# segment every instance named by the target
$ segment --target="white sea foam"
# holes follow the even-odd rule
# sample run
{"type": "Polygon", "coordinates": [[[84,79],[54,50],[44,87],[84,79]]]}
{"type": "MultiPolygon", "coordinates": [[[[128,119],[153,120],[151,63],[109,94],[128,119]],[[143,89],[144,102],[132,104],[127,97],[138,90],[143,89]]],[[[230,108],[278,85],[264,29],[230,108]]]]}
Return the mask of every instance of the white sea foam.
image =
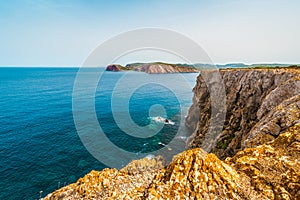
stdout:
{"type": "Polygon", "coordinates": [[[175,122],[171,121],[170,119],[164,118],[160,116],[155,116],[157,117],[150,117],[150,119],[156,122],[162,123],[170,125],[175,125],[175,122]]]}

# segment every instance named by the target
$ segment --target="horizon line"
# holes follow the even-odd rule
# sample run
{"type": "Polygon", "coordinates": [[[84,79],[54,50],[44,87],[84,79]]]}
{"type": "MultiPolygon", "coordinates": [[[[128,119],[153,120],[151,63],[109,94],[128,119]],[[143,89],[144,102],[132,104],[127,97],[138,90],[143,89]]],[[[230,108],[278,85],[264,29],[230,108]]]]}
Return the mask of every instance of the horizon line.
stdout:
{"type": "MultiPolygon", "coordinates": [[[[78,66],[74,65],[70,66],[62,65],[63,66],[55,65],[57,66],[51,65],[0,65],[0,68],[41,68],[79,68],[83,66],[78,66]]],[[[214,63],[216,64],[210,63],[194,63],[194,65],[197,64],[217,65],[221,65],[238,64],[242,64],[247,66],[256,65],[267,65],[265,64],[273,65],[277,65],[275,64],[282,65],[300,65],[300,61],[299,63],[290,63],[272,62],[264,62],[252,63],[234,62],[228,62],[226,63],[214,63]]],[[[142,62],[136,61],[138,62],[130,62],[126,64],[141,63],[154,63],[159,62],[169,64],[187,64],[189,63],[171,62],[154,61],[152,62],[142,62]]],[[[101,66],[91,66],[91,68],[99,67],[101,66]]],[[[110,63],[113,64],[119,64],[117,63],[110,63]]],[[[121,64],[119,65],[123,65],[125,64],[121,64]]],[[[107,66],[102,66],[105,67],[107,66]]],[[[109,63],[108,65],[110,65],[109,63]]],[[[191,65],[193,65],[192,63],[191,65]]]]}

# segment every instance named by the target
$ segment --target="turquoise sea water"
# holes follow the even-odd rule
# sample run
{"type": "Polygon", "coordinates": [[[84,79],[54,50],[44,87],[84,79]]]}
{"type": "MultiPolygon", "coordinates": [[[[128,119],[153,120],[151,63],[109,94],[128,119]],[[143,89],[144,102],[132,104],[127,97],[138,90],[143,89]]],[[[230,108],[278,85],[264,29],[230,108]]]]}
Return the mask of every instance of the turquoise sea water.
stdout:
{"type": "MultiPolygon", "coordinates": [[[[37,199],[58,188],[73,182],[92,170],[100,170],[107,166],[90,154],[81,141],[74,123],[72,108],[72,94],[78,69],[74,68],[0,68],[0,177],[1,181],[0,188],[0,199],[37,199]]],[[[182,116],[190,105],[192,100],[192,89],[198,74],[181,74],[191,87],[182,87],[181,83],[177,81],[178,74],[151,75],[133,72],[127,73],[120,72],[116,73],[106,71],[99,82],[95,95],[95,110],[99,124],[109,140],[117,147],[136,154],[143,153],[152,153],[168,144],[178,133],[179,125],[183,123],[182,116]],[[125,116],[127,111],[124,101],[130,92],[127,107],[133,122],[138,126],[145,127],[152,131],[159,130],[154,136],[147,138],[139,138],[129,135],[121,128],[127,125],[126,121],[122,121],[122,116],[125,116]],[[152,106],[159,104],[165,108],[165,117],[175,122],[175,125],[162,125],[157,122],[151,121],[150,115],[162,115],[160,111],[156,111],[152,106]],[[156,84],[162,81],[172,82],[178,90],[173,91],[165,84],[156,84]],[[152,80],[147,84],[139,84],[147,79],[152,80]],[[134,86],[139,86],[133,92],[128,89],[134,86]],[[116,114],[120,120],[118,124],[114,118],[116,114]],[[125,83],[118,82],[126,77],[125,83]],[[125,87],[117,88],[118,83],[125,87]]],[[[89,121],[88,116],[82,128],[88,132],[89,121]]],[[[82,102],[88,101],[89,96],[85,96],[83,91],[82,102]]],[[[88,72],[93,73],[94,68],[88,72]]],[[[85,104],[80,105],[85,109],[85,104]]]]}

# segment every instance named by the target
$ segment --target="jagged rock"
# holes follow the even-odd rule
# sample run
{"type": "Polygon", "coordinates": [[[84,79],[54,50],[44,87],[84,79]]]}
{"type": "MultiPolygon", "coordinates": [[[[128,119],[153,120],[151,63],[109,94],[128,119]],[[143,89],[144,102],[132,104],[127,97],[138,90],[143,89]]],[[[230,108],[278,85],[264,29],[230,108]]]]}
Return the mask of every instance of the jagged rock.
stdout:
{"type": "Polygon", "coordinates": [[[242,144],[243,148],[254,147],[258,145],[263,144],[274,139],[283,131],[287,129],[297,123],[299,123],[300,115],[300,92],[299,94],[282,102],[281,104],[269,111],[267,115],[260,120],[245,137],[244,143],[242,144]]]}
{"type": "MultiPolygon", "coordinates": [[[[289,108],[294,109],[294,112],[290,111],[286,114],[283,114],[289,110],[283,106],[279,106],[283,101],[287,100],[300,93],[300,70],[296,68],[279,68],[274,69],[229,69],[219,70],[224,82],[226,94],[226,108],[227,110],[223,129],[217,138],[211,152],[215,153],[219,158],[224,159],[229,156],[233,156],[240,150],[248,147],[245,141],[252,137],[257,131],[257,127],[261,128],[265,127],[264,139],[260,142],[257,136],[256,143],[252,142],[251,147],[256,146],[273,139],[278,136],[280,132],[292,126],[294,121],[299,120],[298,110],[295,106],[299,104],[299,101],[289,108]],[[280,125],[276,122],[275,115],[286,116],[282,118],[282,123],[287,123],[280,125]],[[281,110],[284,107],[286,111],[281,110]],[[269,125],[266,124],[269,120],[269,125]],[[278,113],[272,115],[271,113],[278,113]]],[[[210,127],[211,109],[211,101],[208,88],[203,78],[199,75],[195,88],[193,89],[194,93],[193,102],[186,120],[186,127],[193,133],[189,140],[188,148],[202,147],[204,139],[209,128],[217,130],[220,127],[210,127]]]]}
{"type": "Polygon", "coordinates": [[[206,154],[202,149],[192,149],[194,150],[189,150],[177,155],[168,167],[160,172],[154,179],[152,183],[146,192],[145,199],[211,199],[209,198],[218,199],[226,198],[231,199],[241,199],[239,186],[241,179],[239,175],[234,168],[221,161],[213,154],[206,154]]]}
{"type": "Polygon", "coordinates": [[[249,148],[239,152],[232,158],[227,158],[226,163],[230,164],[236,168],[239,173],[245,173],[251,180],[251,186],[256,191],[264,195],[269,199],[300,199],[300,124],[296,124],[283,133],[273,141],[254,148],[249,148]]]}
{"type": "Polygon", "coordinates": [[[160,157],[156,157],[151,159],[146,158],[139,160],[133,161],[121,170],[113,169],[105,169],[100,172],[96,171],[92,171],[76,182],[60,189],[46,196],[44,199],[62,199],[66,200],[77,199],[140,199],[144,194],[145,189],[149,186],[155,176],[163,166],[163,159],[160,157]]]}
{"type": "Polygon", "coordinates": [[[300,199],[300,124],[296,124],[286,131],[273,141],[254,148],[249,148],[239,152],[233,157],[222,161],[213,154],[208,154],[199,148],[188,150],[175,156],[170,164],[163,168],[161,158],[150,159],[146,158],[131,163],[119,171],[115,169],[105,169],[101,172],[92,171],[75,183],[62,188],[46,196],[44,199],[252,199],[300,199]]]}

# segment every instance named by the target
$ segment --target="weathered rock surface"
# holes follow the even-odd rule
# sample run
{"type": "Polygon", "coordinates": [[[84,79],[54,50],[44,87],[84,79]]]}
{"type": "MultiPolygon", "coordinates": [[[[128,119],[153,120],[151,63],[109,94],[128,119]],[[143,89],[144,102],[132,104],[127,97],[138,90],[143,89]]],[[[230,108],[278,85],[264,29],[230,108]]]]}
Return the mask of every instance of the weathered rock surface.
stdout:
{"type": "Polygon", "coordinates": [[[300,124],[296,124],[273,141],[254,148],[249,148],[241,151],[231,158],[227,158],[224,162],[220,160],[213,154],[206,154],[200,149],[194,149],[188,150],[178,155],[174,159],[169,166],[162,170],[153,180],[149,188],[147,189],[145,198],[154,199],[300,199],[300,124]]]}
{"type": "Polygon", "coordinates": [[[138,63],[128,64],[124,67],[120,65],[111,65],[107,66],[106,71],[128,71],[128,70],[141,72],[145,72],[150,74],[154,74],[173,73],[192,73],[199,72],[196,68],[190,65],[174,64],[170,64],[158,62],[154,62],[156,63],[138,63]]]}
{"type": "Polygon", "coordinates": [[[124,168],[119,171],[115,169],[105,169],[101,172],[93,171],[80,179],[75,183],[62,188],[48,195],[43,199],[252,199],[300,199],[300,124],[296,124],[283,133],[273,141],[254,148],[249,148],[239,152],[233,157],[222,161],[213,154],[208,154],[199,148],[188,150],[175,156],[173,160],[168,166],[163,168],[161,158],[149,159],[145,158],[141,160],[134,161],[124,168]]]}
{"type": "Polygon", "coordinates": [[[145,158],[141,160],[132,161],[132,162],[122,169],[118,171],[117,169],[105,169],[100,172],[98,171],[92,171],[76,182],[60,189],[46,196],[44,199],[63,199],[67,200],[76,199],[139,199],[143,196],[146,189],[150,185],[155,175],[159,174],[159,170],[163,168],[163,161],[161,157],[157,157],[152,159],[145,158]]]}
{"type": "Polygon", "coordinates": [[[239,174],[243,173],[250,178],[251,188],[269,199],[300,199],[300,122],[282,133],[276,139],[272,141],[254,148],[248,148],[237,153],[234,157],[225,159],[225,162],[229,164],[235,168],[239,174]]]}
{"type": "MultiPolygon", "coordinates": [[[[233,156],[240,150],[249,147],[254,147],[269,141],[275,138],[283,131],[295,124],[299,118],[299,98],[295,97],[300,93],[300,69],[294,68],[279,68],[275,69],[225,69],[220,71],[222,77],[224,82],[226,95],[226,114],[224,126],[215,143],[211,152],[215,153],[219,158],[224,159],[229,156],[233,156]]],[[[194,91],[193,105],[191,107],[186,122],[187,128],[193,133],[189,141],[188,148],[201,147],[209,128],[213,129],[216,127],[210,127],[211,109],[211,99],[206,84],[201,76],[199,76],[194,91]]]]}

